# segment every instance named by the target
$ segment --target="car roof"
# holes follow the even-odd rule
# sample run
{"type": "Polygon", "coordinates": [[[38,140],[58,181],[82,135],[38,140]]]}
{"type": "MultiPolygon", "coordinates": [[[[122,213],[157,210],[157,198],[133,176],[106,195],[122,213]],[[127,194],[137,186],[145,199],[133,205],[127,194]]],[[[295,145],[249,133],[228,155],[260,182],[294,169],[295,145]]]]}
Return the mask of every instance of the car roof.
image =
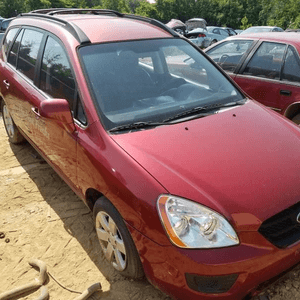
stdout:
{"type": "MultiPolygon", "coordinates": [[[[45,29],[46,30],[50,30],[58,26],[67,28],[58,22],[56,21],[59,20],[70,27],[81,30],[89,42],[93,43],[115,41],[158,38],[165,38],[174,36],[178,36],[169,29],[160,28],[158,25],[164,26],[162,23],[158,24],[147,22],[141,18],[143,20],[132,18],[128,18],[124,14],[116,15],[113,14],[109,15],[98,15],[86,13],[84,14],[59,14],[52,16],[36,13],[30,13],[26,14],[22,14],[12,21],[10,25],[30,25],[45,29]]],[[[143,18],[146,19],[152,21],[152,19],[143,18]]]]}
{"type": "Polygon", "coordinates": [[[274,28],[280,28],[277,26],[252,26],[250,27],[244,30],[246,30],[252,28],[271,28],[269,29],[274,28]]]}
{"type": "Polygon", "coordinates": [[[299,33],[291,32],[258,32],[260,33],[255,33],[232,36],[226,39],[227,40],[234,40],[238,39],[241,40],[246,39],[257,40],[272,41],[282,43],[286,43],[300,46],[299,33]]]}

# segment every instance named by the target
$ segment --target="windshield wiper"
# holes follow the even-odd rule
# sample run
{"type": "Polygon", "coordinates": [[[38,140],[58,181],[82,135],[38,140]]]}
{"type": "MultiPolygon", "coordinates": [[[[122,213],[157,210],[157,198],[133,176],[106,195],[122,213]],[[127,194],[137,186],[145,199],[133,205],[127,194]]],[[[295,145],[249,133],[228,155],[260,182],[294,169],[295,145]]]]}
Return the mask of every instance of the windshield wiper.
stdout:
{"type": "Polygon", "coordinates": [[[109,132],[113,132],[138,129],[141,129],[149,127],[154,127],[164,125],[166,125],[165,122],[144,122],[140,121],[142,122],[138,122],[117,126],[109,130],[109,132]]]}
{"type": "Polygon", "coordinates": [[[216,113],[215,110],[217,110],[221,108],[225,108],[244,104],[245,103],[245,99],[241,100],[227,103],[219,103],[210,105],[195,107],[189,110],[187,110],[175,115],[164,120],[163,121],[163,122],[167,122],[182,118],[191,115],[197,114],[197,117],[203,117],[212,114],[216,113]],[[201,112],[200,116],[198,113],[200,113],[201,112]]]}
{"type": "Polygon", "coordinates": [[[217,110],[221,108],[231,107],[232,106],[241,105],[245,103],[245,99],[237,101],[228,103],[220,103],[207,106],[200,107],[196,107],[185,111],[175,115],[162,121],[163,122],[143,122],[143,121],[126,124],[117,126],[107,131],[111,132],[115,132],[131,130],[136,130],[146,128],[156,127],[158,126],[174,124],[179,123],[177,122],[170,122],[173,121],[187,117],[193,115],[198,118],[207,116],[216,113],[215,110],[217,110]]]}

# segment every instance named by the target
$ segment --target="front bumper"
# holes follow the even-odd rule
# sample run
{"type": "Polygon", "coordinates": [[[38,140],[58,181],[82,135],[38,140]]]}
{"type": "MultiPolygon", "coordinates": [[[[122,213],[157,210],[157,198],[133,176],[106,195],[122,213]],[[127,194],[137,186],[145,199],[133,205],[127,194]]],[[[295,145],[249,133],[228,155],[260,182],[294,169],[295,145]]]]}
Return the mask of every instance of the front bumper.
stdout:
{"type": "Polygon", "coordinates": [[[277,248],[267,241],[258,232],[245,232],[240,236],[241,244],[238,246],[218,249],[200,250],[189,249],[191,250],[182,249],[172,246],[161,246],[150,240],[132,228],[130,228],[134,240],[141,258],[146,276],[152,284],[171,296],[175,299],[185,299],[204,300],[213,299],[234,300],[242,299],[249,294],[254,295],[261,291],[258,289],[261,284],[277,276],[298,263],[300,260],[300,244],[299,242],[290,247],[283,250],[277,248]]]}

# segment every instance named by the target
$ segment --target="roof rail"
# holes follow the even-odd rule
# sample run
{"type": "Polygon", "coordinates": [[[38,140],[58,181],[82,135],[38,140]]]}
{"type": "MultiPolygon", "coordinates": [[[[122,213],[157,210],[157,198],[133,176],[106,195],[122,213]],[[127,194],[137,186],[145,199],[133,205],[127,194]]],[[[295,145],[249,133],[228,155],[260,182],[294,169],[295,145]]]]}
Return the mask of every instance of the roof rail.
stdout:
{"type": "Polygon", "coordinates": [[[123,14],[123,17],[126,18],[133,19],[149,23],[166,31],[175,37],[177,37],[179,36],[175,31],[168,27],[166,25],[159,21],[155,19],[144,17],[136,15],[128,14],[123,14]]]}
{"type": "Polygon", "coordinates": [[[33,13],[29,12],[31,13],[23,13],[18,15],[17,17],[36,17],[49,20],[54,21],[61,25],[65,27],[67,31],[69,31],[77,40],[80,44],[91,43],[90,39],[86,36],[86,35],[77,25],[60,18],[57,18],[52,16],[46,15],[48,14],[33,13]]]}
{"type": "Polygon", "coordinates": [[[105,9],[87,9],[65,8],[50,8],[48,9],[40,9],[32,11],[28,13],[25,13],[18,15],[24,17],[37,17],[55,21],[61,24],[82,44],[86,43],[90,43],[89,39],[83,31],[76,25],[71,22],[65,20],[54,16],[60,14],[83,14],[108,15],[112,14],[118,17],[132,19],[148,23],[162,29],[170,34],[175,37],[179,36],[175,31],[168,27],[164,24],[157,20],[145,17],[129,14],[124,14],[117,11],[105,9]]]}
{"type": "Polygon", "coordinates": [[[104,14],[113,14],[119,17],[130,18],[128,19],[133,19],[149,23],[166,31],[174,36],[178,36],[178,34],[164,24],[159,21],[158,20],[140,16],[129,14],[124,14],[114,10],[102,9],[87,9],[65,8],[51,8],[49,9],[41,9],[30,12],[33,13],[46,13],[47,15],[68,14],[90,13],[93,14],[97,15],[104,14]]]}

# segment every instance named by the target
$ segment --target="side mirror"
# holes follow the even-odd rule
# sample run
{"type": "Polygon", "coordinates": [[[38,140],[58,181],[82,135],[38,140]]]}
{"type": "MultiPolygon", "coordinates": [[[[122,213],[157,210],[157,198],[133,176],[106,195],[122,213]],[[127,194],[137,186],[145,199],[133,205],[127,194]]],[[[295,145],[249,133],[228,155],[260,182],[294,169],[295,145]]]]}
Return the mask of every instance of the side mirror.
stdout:
{"type": "Polygon", "coordinates": [[[75,126],[73,120],[73,116],[72,116],[68,101],[64,99],[48,99],[50,100],[46,100],[42,101],[40,106],[39,111],[40,116],[49,119],[54,120],[56,121],[70,133],[73,133],[75,130],[75,126]]]}

